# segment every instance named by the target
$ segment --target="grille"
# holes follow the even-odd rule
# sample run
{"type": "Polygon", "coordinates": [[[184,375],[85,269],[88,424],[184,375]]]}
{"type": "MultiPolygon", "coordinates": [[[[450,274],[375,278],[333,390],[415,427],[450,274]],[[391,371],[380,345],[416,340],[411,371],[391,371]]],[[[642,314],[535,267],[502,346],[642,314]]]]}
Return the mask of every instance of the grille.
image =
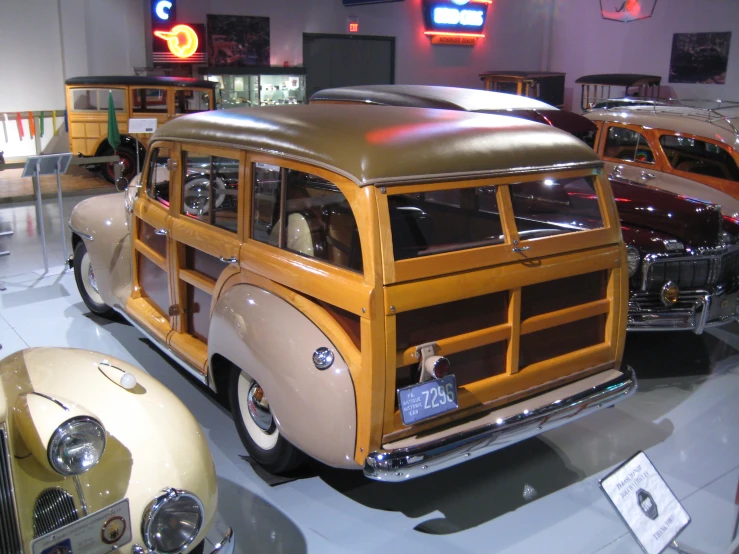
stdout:
{"type": "Polygon", "coordinates": [[[21,542],[18,523],[14,503],[12,479],[10,470],[9,459],[9,451],[6,436],[5,429],[0,428],[0,522],[0,553],[16,554],[21,552],[21,542]]]}
{"type": "Polygon", "coordinates": [[[42,536],[62,527],[77,520],[79,517],[75,507],[72,495],[63,489],[59,488],[50,488],[43,491],[39,496],[36,501],[33,514],[34,518],[34,537],[42,536]]]}
{"type": "Polygon", "coordinates": [[[727,284],[737,279],[739,272],[739,250],[733,250],[720,256],[702,257],[696,258],[686,257],[659,259],[652,262],[648,270],[645,291],[657,291],[668,281],[672,281],[682,289],[697,289],[720,284],[727,284]]]}

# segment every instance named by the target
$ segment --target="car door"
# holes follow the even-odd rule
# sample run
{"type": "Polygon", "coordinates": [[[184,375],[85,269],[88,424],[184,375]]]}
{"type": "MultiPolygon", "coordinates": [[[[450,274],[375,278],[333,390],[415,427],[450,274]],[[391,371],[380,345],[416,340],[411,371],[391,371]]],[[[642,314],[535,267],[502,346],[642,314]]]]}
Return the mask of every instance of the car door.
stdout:
{"type": "Polygon", "coordinates": [[[639,127],[624,125],[616,123],[605,123],[602,128],[601,135],[597,148],[599,154],[604,161],[607,174],[612,177],[622,177],[637,182],[647,183],[655,186],[659,186],[664,161],[660,155],[659,146],[655,147],[650,141],[649,134],[639,127]]]}
{"type": "Polygon", "coordinates": [[[172,321],[169,311],[171,304],[169,280],[169,262],[171,255],[171,247],[167,239],[170,225],[170,215],[171,177],[177,174],[171,171],[177,164],[177,151],[172,143],[158,142],[151,151],[143,182],[142,191],[134,203],[132,218],[132,256],[133,284],[132,293],[126,304],[126,309],[153,337],[165,343],[172,330],[172,321]]]}
{"type": "Polygon", "coordinates": [[[181,163],[170,208],[171,226],[169,237],[171,247],[170,270],[172,329],[168,344],[183,358],[204,374],[207,370],[207,347],[213,296],[222,273],[231,266],[239,267],[239,252],[243,241],[244,187],[243,182],[244,154],[240,151],[183,144],[180,155],[181,163]]]}

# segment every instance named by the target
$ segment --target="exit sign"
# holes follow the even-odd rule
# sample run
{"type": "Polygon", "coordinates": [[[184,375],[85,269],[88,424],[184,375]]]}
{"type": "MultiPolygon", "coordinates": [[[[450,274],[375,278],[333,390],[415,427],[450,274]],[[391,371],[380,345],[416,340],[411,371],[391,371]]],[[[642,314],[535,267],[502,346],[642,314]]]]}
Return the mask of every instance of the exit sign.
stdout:
{"type": "Polygon", "coordinates": [[[359,22],[358,17],[354,16],[350,16],[347,18],[348,28],[348,32],[351,33],[358,33],[359,31],[359,22]]]}

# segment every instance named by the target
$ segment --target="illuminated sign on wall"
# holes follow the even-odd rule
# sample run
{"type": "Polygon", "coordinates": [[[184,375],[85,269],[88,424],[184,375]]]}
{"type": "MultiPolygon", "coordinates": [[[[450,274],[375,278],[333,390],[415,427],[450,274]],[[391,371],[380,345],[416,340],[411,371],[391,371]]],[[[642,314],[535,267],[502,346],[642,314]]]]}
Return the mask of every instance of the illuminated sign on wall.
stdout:
{"type": "MultiPolygon", "coordinates": [[[[470,37],[475,38],[484,37],[484,29],[487,12],[487,6],[491,0],[423,0],[423,10],[426,34],[432,36],[457,37],[470,37]]],[[[472,45],[475,41],[447,40],[434,40],[433,43],[440,44],[449,44],[472,45]]]]}
{"type": "Polygon", "coordinates": [[[154,39],[152,55],[154,63],[206,63],[205,24],[177,24],[168,29],[157,30],[153,31],[154,39]]]}
{"type": "Polygon", "coordinates": [[[152,0],[152,30],[160,30],[167,27],[171,28],[176,20],[176,0],[152,0]]]}

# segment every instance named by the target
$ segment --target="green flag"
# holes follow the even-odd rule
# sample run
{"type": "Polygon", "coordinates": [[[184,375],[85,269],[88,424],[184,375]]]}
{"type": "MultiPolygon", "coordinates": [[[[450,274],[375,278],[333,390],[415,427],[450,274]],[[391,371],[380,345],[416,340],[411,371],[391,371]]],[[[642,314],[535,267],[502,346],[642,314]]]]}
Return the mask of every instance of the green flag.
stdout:
{"type": "Polygon", "coordinates": [[[109,93],[108,112],[108,132],[107,136],[109,144],[116,150],[120,146],[121,142],[120,137],[112,92],[109,93]]]}

